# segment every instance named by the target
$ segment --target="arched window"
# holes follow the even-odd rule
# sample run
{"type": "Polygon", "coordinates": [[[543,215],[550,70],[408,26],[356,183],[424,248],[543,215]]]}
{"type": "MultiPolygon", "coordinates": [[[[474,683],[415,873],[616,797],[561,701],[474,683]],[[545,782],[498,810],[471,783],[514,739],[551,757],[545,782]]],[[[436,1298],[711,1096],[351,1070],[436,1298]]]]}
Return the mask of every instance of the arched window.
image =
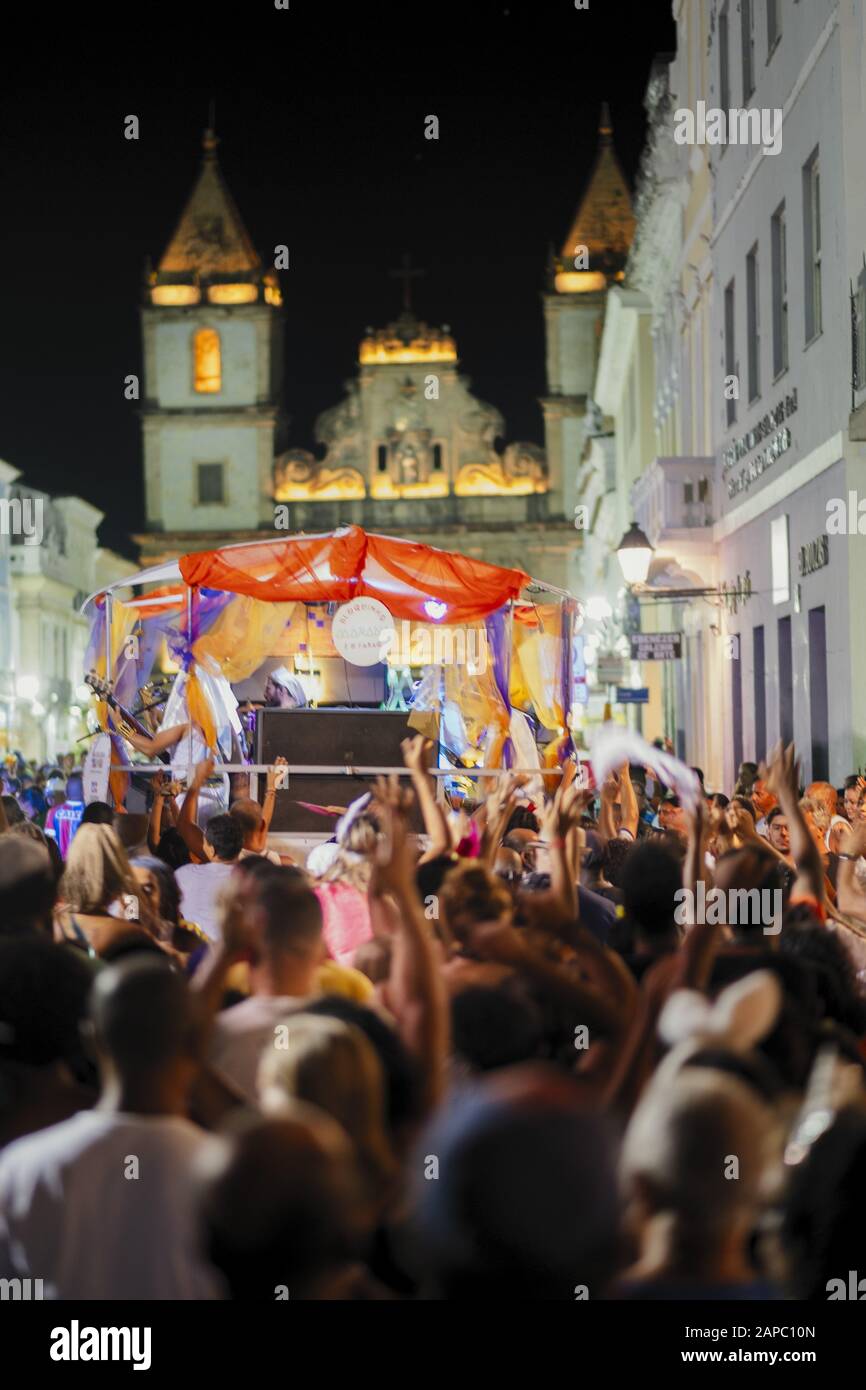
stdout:
{"type": "Polygon", "coordinates": [[[377,466],[380,473],[387,471],[388,457],[388,449],[386,444],[380,444],[377,448],[377,466]]]}
{"type": "Polygon", "coordinates": [[[194,367],[194,388],[197,393],[212,394],[221,392],[221,349],[219,335],[215,329],[201,328],[195,332],[193,343],[194,367]]]}
{"type": "Polygon", "coordinates": [[[433,446],[433,469],[436,471],[441,471],[443,466],[443,454],[442,445],[436,442],[433,446]]]}

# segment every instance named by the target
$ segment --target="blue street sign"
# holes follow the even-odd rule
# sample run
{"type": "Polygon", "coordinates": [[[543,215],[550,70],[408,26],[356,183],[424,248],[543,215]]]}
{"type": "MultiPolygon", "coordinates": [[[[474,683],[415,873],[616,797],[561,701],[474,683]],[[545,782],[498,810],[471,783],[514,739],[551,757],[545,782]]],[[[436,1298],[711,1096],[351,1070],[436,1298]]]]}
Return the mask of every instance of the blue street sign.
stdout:
{"type": "Polygon", "coordinates": [[[621,704],[644,704],[649,703],[649,687],[622,687],[618,686],[616,689],[616,703],[621,704]]]}

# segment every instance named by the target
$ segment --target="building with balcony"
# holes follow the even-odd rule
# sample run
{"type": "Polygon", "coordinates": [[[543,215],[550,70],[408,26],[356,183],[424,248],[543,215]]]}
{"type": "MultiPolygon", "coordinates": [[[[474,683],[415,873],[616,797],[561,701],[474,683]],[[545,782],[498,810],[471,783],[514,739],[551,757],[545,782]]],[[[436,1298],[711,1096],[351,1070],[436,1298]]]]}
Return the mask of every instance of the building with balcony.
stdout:
{"type": "Polygon", "coordinates": [[[708,105],[740,107],[775,117],[778,138],[708,146],[713,184],[713,262],[715,287],[710,378],[718,502],[714,531],[724,603],[723,624],[731,660],[723,684],[726,774],[729,778],[742,758],[759,758],[777,738],[796,741],[806,778],[839,781],[866,760],[866,646],[862,639],[863,584],[866,577],[866,537],[849,521],[866,473],[862,404],[866,396],[858,359],[857,299],[863,306],[866,212],[861,165],[866,131],[863,1],[811,0],[809,4],[735,4],[717,4],[709,42],[708,105]]]}
{"type": "Polygon", "coordinates": [[[10,501],[18,503],[28,524],[10,536],[8,558],[11,587],[11,622],[10,643],[12,675],[7,732],[8,746],[42,762],[69,751],[81,753],[87,746],[76,742],[86,732],[82,712],[86,704],[79,693],[82,684],[89,623],[79,611],[85,596],[136,571],[135,565],[97,543],[97,530],[104,514],[78,497],[53,497],[24,483],[14,469],[15,480],[8,485],[10,501]]]}

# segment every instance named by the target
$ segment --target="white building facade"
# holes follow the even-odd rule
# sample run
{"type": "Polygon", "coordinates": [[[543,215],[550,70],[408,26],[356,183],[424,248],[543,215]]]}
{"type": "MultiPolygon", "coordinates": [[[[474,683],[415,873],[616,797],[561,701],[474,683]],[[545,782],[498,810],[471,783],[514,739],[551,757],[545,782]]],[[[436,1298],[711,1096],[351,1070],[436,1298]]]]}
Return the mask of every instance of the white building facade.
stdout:
{"type": "Polygon", "coordinates": [[[87,745],[77,742],[85,732],[82,684],[90,623],[79,611],[88,594],[135,572],[135,565],[97,543],[97,530],[105,514],[78,497],[51,497],[19,480],[10,484],[10,497],[28,505],[26,514],[39,522],[29,537],[20,531],[10,538],[11,620],[10,642],[12,678],[7,746],[43,763],[69,751],[83,757],[87,745]]]}
{"type": "Polygon", "coordinates": [[[751,143],[712,146],[714,295],[711,382],[719,505],[715,528],[720,580],[730,593],[723,615],[727,668],[723,685],[726,783],[743,758],[759,760],[777,738],[796,741],[806,778],[836,783],[866,761],[866,654],[861,627],[866,579],[866,536],[835,533],[838,505],[863,488],[866,432],[856,407],[866,396],[856,386],[850,286],[860,286],[866,248],[862,156],[866,135],[864,104],[864,12],[861,0],[811,0],[807,3],[714,3],[709,52],[709,107],[744,107],[778,117],[781,137],[777,154],[751,143]]]}

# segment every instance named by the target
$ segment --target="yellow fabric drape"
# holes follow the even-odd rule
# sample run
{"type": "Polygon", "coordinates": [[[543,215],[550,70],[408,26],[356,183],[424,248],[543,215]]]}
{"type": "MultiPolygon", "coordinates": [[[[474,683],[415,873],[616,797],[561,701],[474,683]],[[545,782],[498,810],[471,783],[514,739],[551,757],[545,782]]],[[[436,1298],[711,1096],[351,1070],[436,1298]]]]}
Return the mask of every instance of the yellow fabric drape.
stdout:
{"type": "Polygon", "coordinates": [[[279,641],[286,624],[304,606],[295,602],[276,603],[266,602],[240,594],[228,604],[211,629],[194,643],[193,654],[195,661],[214,674],[221,674],[233,684],[245,679],[258,669],[266,658],[278,650],[279,641]]]}
{"type": "Polygon", "coordinates": [[[497,687],[491,660],[483,672],[471,672],[466,665],[443,666],[445,699],[460,710],[469,747],[463,761],[495,767],[500,767],[504,744],[509,732],[509,712],[497,687]]]}
{"type": "MultiPolygon", "coordinates": [[[[138,611],[133,607],[115,599],[112,603],[108,660],[106,663],[105,641],[99,644],[95,665],[96,674],[103,679],[111,681],[116,669],[121,650],[132,633],[139,617],[138,611]]],[[[100,728],[105,732],[110,732],[109,723],[109,708],[106,701],[96,701],[95,712],[100,728]]],[[[103,614],[103,633],[105,624],[103,614]]]]}
{"type": "Polygon", "coordinates": [[[536,629],[515,624],[510,691],[511,704],[517,707],[531,703],[538,719],[545,728],[565,732],[565,725],[561,694],[562,631],[563,610],[559,605],[539,605],[537,609],[539,624],[536,629]]]}

